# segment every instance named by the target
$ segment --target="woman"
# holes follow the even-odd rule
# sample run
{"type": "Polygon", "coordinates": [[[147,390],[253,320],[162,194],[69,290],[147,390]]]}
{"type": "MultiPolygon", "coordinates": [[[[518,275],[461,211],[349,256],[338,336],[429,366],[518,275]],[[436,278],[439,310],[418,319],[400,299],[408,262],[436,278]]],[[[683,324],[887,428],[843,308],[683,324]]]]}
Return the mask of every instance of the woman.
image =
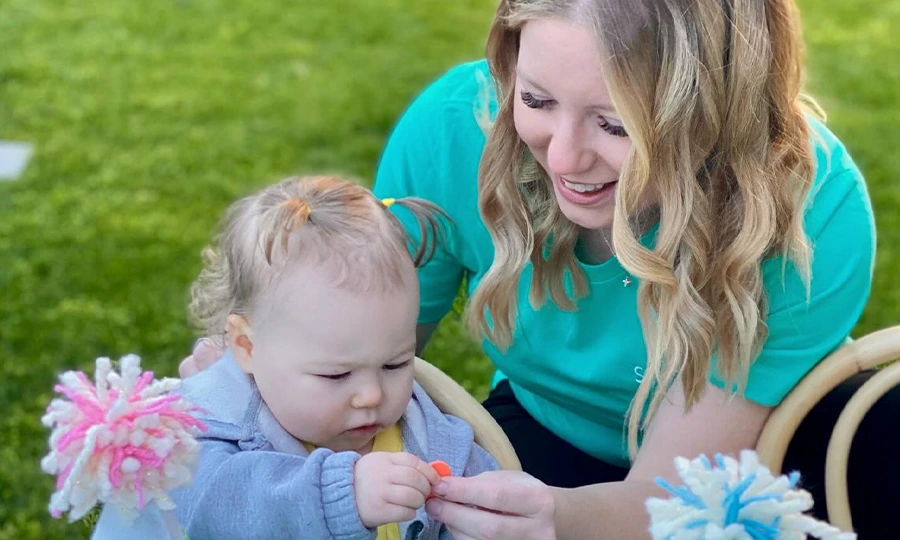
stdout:
{"type": "MultiPolygon", "coordinates": [[[[443,206],[455,223],[447,244],[421,271],[419,351],[452,303],[464,278],[470,297],[466,318],[498,370],[486,407],[505,430],[520,457],[525,473],[502,472],[446,480],[427,510],[461,538],[638,538],[647,536],[646,497],[662,495],[653,480],[660,475],[674,482],[673,458],[753,448],[769,412],[819,360],[845,341],[869,297],[875,247],[874,221],[863,177],[841,144],[801,103],[801,34],[793,0],[501,0],[488,40],[487,60],[454,67],[416,99],[395,128],[381,161],[374,189],[380,197],[419,196],[443,206]]],[[[821,497],[821,462],[804,450],[825,446],[836,413],[809,418],[802,444],[794,445],[786,465],[806,473],[809,489],[821,497]]],[[[878,527],[872,519],[860,518],[860,529],[878,527]]]]}

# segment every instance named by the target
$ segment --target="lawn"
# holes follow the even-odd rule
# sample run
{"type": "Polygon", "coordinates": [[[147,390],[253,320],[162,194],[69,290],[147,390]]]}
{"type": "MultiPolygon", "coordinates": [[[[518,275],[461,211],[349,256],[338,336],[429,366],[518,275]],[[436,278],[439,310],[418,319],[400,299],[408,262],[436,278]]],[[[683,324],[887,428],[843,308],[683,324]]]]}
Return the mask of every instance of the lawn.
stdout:
{"type": "MultiPolygon", "coordinates": [[[[53,483],[37,464],[46,451],[47,430],[38,423],[58,371],[69,368],[90,369],[95,356],[136,352],[159,374],[172,375],[194,339],[185,318],[186,289],[200,266],[199,254],[223,208],[238,195],[290,174],[328,170],[371,179],[381,149],[394,121],[415,93],[454,62],[480,57],[494,0],[360,0],[240,2],[177,0],[146,2],[2,0],[0,8],[0,139],[29,141],[37,146],[33,160],[19,181],[0,184],[0,408],[0,539],[87,537],[86,528],[49,518],[45,509],[53,483]]],[[[802,2],[810,60],[810,88],[829,112],[831,127],[847,144],[867,176],[879,223],[879,255],[874,295],[856,334],[900,322],[900,278],[892,271],[900,262],[900,200],[897,128],[900,124],[900,47],[895,34],[900,25],[900,0],[808,1],[802,2]]],[[[425,354],[479,396],[484,396],[490,367],[451,317],[442,327],[425,354]]]]}

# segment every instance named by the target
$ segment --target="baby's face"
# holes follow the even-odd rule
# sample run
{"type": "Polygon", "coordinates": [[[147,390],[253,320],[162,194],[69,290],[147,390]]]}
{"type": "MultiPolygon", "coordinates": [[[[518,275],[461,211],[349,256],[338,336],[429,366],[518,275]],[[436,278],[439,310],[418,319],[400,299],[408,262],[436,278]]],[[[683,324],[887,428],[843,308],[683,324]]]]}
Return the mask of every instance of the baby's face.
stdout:
{"type": "Polygon", "coordinates": [[[402,288],[391,293],[352,293],[336,287],[316,268],[298,268],[276,287],[269,299],[269,307],[254,327],[253,350],[254,377],[263,398],[281,425],[297,439],[336,451],[370,451],[375,434],[399,420],[411,398],[414,374],[415,332],[418,310],[418,286],[413,273],[402,288]]]}

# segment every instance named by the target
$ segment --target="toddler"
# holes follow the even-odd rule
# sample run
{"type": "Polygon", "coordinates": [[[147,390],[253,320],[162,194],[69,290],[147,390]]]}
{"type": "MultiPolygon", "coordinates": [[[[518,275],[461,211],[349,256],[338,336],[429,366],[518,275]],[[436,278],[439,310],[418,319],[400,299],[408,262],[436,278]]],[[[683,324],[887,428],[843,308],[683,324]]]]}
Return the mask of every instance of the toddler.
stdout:
{"type": "Polygon", "coordinates": [[[425,514],[424,503],[439,478],[427,462],[445,460],[455,475],[472,475],[499,468],[491,456],[473,441],[472,428],[460,419],[442,413],[413,379],[419,297],[416,267],[429,257],[438,238],[440,211],[428,202],[412,199],[378,201],[368,189],[330,175],[289,179],[235,203],[229,210],[216,247],[205,251],[207,265],[192,289],[191,313],[211,334],[222,336],[228,349],[222,361],[183,382],[184,395],[208,412],[202,419],[210,429],[200,437],[202,450],[193,485],[174,493],[178,518],[190,538],[428,539],[449,537],[448,531],[425,514]],[[395,213],[386,208],[393,203],[419,224],[420,238],[410,238],[395,213]]]}

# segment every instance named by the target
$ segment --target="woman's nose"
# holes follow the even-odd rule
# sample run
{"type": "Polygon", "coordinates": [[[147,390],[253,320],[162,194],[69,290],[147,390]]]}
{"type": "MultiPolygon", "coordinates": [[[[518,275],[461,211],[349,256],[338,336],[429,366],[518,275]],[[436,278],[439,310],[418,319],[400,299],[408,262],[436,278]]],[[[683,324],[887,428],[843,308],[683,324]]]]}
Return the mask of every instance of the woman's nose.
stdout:
{"type": "Polygon", "coordinates": [[[552,174],[563,176],[573,176],[590,170],[596,158],[596,154],[590,147],[582,129],[572,121],[561,121],[555,128],[552,134],[547,153],[548,166],[552,174]]]}

